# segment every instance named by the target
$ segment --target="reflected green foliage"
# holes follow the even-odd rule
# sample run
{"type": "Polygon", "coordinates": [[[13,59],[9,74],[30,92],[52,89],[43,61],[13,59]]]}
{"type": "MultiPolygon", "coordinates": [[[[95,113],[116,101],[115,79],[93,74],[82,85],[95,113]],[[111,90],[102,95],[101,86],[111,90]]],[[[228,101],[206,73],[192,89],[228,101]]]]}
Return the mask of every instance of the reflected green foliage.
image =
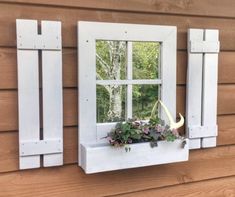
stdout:
{"type": "Polygon", "coordinates": [[[145,119],[149,119],[150,115],[151,115],[151,111],[154,105],[154,104],[158,98],[158,86],[156,85],[133,85],[133,116],[134,118],[143,120],[145,119]]]}
{"type": "Polygon", "coordinates": [[[160,44],[156,42],[133,42],[133,79],[157,79],[158,77],[158,65],[160,53],[160,44]]]}
{"type": "MultiPolygon", "coordinates": [[[[96,76],[97,80],[118,80],[127,79],[127,43],[122,41],[96,41],[96,76]]],[[[125,118],[126,86],[106,85],[108,86],[97,86],[97,122],[110,122],[123,121],[125,118]]],[[[160,53],[160,44],[152,42],[133,42],[132,50],[133,66],[133,79],[158,79],[158,65],[160,53]]],[[[154,85],[133,85],[133,117],[139,119],[149,119],[153,105],[158,98],[158,86],[154,85]]]]}

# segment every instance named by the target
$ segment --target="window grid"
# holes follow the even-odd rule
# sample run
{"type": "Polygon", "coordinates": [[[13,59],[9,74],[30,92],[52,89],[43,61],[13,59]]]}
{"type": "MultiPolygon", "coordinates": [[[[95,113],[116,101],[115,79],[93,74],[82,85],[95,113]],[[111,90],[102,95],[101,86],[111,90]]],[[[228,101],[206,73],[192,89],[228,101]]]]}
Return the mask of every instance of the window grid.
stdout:
{"type": "MultiPolygon", "coordinates": [[[[112,84],[121,85],[127,85],[127,89],[126,106],[126,120],[130,118],[133,118],[133,85],[137,85],[135,84],[142,85],[159,85],[158,92],[159,98],[161,95],[161,88],[162,80],[160,79],[137,79],[133,80],[133,60],[132,62],[133,56],[133,46],[131,41],[127,41],[127,65],[127,71],[126,76],[127,74],[127,80],[96,80],[96,84],[99,85],[114,85],[112,84]]],[[[160,61],[159,59],[158,66],[158,72],[160,76],[160,61]]],[[[102,124],[107,124],[105,123],[101,123],[102,124]]],[[[99,123],[97,123],[97,124],[101,124],[99,123]]]]}

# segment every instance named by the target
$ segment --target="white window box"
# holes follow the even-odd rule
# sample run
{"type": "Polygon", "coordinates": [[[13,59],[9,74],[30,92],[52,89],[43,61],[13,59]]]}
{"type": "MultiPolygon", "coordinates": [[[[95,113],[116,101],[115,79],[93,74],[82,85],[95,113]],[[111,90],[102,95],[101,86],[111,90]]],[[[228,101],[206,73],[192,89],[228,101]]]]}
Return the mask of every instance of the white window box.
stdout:
{"type": "Polygon", "coordinates": [[[183,140],[178,139],[173,142],[161,141],[158,142],[158,146],[153,148],[151,147],[149,142],[143,143],[130,144],[129,147],[132,149],[127,153],[124,147],[116,148],[106,144],[81,145],[81,154],[82,160],[81,165],[85,172],[89,174],[90,173],[94,173],[106,171],[117,170],[131,168],[147,166],[170,163],[175,162],[187,161],[189,152],[188,149],[188,141],[186,138],[186,143],[183,149],[182,144],[183,140]]]}

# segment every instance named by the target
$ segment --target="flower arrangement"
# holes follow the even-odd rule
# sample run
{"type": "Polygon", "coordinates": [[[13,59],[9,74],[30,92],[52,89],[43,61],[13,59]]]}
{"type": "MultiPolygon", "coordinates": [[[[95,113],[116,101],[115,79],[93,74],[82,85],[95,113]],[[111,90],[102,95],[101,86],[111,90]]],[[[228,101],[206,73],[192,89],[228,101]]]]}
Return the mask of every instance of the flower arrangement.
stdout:
{"type": "MultiPolygon", "coordinates": [[[[161,101],[157,101],[154,106],[152,112],[151,116],[149,121],[143,121],[131,119],[125,122],[121,122],[117,123],[115,127],[112,131],[108,133],[106,137],[111,145],[115,147],[121,147],[125,146],[126,151],[130,151],[130,147],[128,145],[133,143],[150,142],[151,147],[155,147],[158,146],[158,141],[166,140],[167,141],[172,142],[177,139],[184,139],[179,133],[176,127],[183,126],[184,120],[182,122],[182,116],[180,113],[181,121],[180,125],[173,127],[175,126],[171,126],[177,123],[172,122],[173,119],[170,114],[168,109],[166,107],[161,101]],[[154,115],[156,111],[158,103],[162,105],[170,121],[170,125],[166,125],[164,121],[159,118],[159,117],[154,115]]],[[[182,145],[184,148],[185,142],[184,140],[182,145]]]]}

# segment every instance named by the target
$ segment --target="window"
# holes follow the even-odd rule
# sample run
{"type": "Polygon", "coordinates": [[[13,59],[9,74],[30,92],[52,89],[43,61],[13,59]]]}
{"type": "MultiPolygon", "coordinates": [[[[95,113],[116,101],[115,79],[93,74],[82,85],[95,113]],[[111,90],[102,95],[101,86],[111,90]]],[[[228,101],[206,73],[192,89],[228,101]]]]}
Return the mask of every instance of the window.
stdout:
{"type": "MultiPolygon", "coordinates": [[[[99,23],[100,22],[79,22],[78,31],[79,38],[78,42],[79,50],[79,80],[78,84],[79,88],[79,144],[84,147],[88,144],[101,144],[106,141],[102,138],[107,134],[117,121],[124,120],[129,118],[148,119],[153,105],[157,99],[161,99],[169,109],[174,119],[176,114],[176,27],[172,26],[141,25],[129,24],[99,23]]],[[[81,166],[83,154],[80,146],[79,151],[79,160],[81,166]]],[[[160,112],[161,118],[166,120],[164,112],[160,112]]]]}
{"type": "Polygon", "coordinates": [[[113,41],[102,41],[98,40],[96,43],[96,96],[97,104],[96,108],[97,118],[97,123],[112,122],[123,121],[129,118],[144,119],[148,119],[150,116],[152,107],[160,95],[158,85],[160,85],[162,81],[158,78],[159,74],[160,54],[160,42],[135,42],[113,41]]]}

